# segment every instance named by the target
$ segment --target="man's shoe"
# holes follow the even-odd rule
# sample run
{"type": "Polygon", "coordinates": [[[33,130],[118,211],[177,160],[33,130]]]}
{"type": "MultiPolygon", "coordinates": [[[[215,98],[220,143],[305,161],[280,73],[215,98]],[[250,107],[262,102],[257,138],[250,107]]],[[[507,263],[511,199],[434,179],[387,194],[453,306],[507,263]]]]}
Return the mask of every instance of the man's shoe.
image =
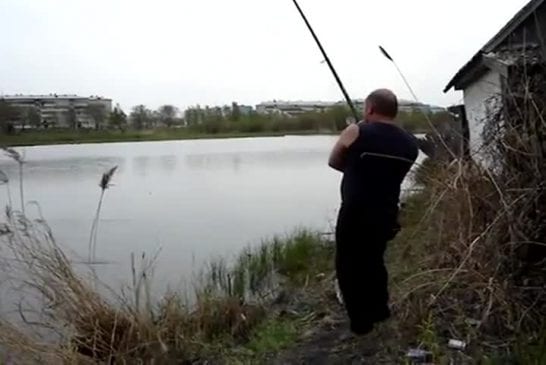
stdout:
{"type": "Polygon", "coordinates": [[[356,335],[359,336],[363,336],[368,334],[373,331],[374,327],[374,325],[370,323],[366,323],[368,324],[358,325],[351,324],[351,332],[356,335]]]}
{"type": "Polygon", "coordinates": [[[387,320],[391,317],[391,313],[389,308],[388,307],[386,308],[378,314],[375,320],[375,324],[376,323],[382,322],[387,320]]]}

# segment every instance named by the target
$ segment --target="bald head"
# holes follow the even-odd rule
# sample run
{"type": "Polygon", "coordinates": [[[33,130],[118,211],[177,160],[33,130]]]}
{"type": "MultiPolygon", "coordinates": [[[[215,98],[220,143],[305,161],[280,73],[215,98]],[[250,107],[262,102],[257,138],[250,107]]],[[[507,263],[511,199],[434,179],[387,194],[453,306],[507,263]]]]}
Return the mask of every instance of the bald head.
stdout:
{"type": "Polygon", "coordinates": [[[366,108],[365,112],[367,117],[371,118],[375,117],[379,117],[385,119],[392,119],[396,118],[398,111],[398,101],[396,96],[391,90],[385,89],[377,89],[367,96],[365,103],[366,108]]]}

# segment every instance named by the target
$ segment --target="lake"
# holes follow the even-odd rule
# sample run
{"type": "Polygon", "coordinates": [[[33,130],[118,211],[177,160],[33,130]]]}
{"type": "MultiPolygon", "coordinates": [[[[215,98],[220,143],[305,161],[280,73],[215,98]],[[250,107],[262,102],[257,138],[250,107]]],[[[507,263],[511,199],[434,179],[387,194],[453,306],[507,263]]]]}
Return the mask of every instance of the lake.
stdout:
{"type": "MultiPolygon", "coordinates": [[[[39,208],[27,203],[27,217],[36,218],[43,214],[60,245],[71,254],[85,260],[88,254],[89,234],[100,194],[99,181],[102,173],[114,166],[119,167],[105,196],[98,234],[97,260],[106,262],[96,267],[99,278],[114,289],[130,281],[130,255],[145,252],[151,256],[161,249],[155,268],[154,280],[162,289],[167,286],[177,287],[199,270],[207,260],[213,257],[234,257],[242,248],[277,234],[289,233],[300,226],[327,232],[332,230],[339,201],[339,183],[342,176],[327,166],[328,155],[335,141],[336,136],[289,136],[284,137],[227,139],[45,146],[18,148],[25,157],[24,181],[25,200],[39,202],[39,208]]],[[[0,169],[9,176],[14,206],[19,205],[17,164],[3,155],[0,159],[0,169]]],[[[8,203],[7,194],[0,192],[0,206],[8,203]]]]}

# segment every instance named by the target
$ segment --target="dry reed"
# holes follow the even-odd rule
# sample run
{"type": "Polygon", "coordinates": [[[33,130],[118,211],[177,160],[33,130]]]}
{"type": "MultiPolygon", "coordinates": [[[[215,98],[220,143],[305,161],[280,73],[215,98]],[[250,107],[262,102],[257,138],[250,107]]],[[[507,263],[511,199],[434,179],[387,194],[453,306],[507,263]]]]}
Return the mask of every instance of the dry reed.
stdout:
{"type": "Polygon", "coordinates": [[[406,256],[411,255],[421,269],[401,283],[395,302],[407,329],[415,329],[424,321],[432,320],[442,337],[457,338],[467,341],[477,348],[509,352],[525,333],[526,341],[538,341],[545,333],[544,315],[546,311],[546,137],[546,97],[543,86],[546,81],[545,72],[542,66],[532,71],[528,68],[513,70],[505,95],[497,97],[500,103],[495,113],[490,114],[484,122],[484,145],[474,161],[463,159],[451,161],[439,160],[426,163],[419,174],[426,187],[418,199],[423,200],[418,207],[426,207],[424,216],[411,237],[412,246],[406,249],[406,256]]]}
{"type": "MultiPolygon", "coordinates": [[[[300,231],[289,239],[266,243],[258,248],[245,251],[233,265],[226,265],[205,277],[204,281],[196,284],[195,302],[189,304],[182,293],[168,293],[162,298],[150,299],[150,276],[156,257],[141,256],[139,263],[133,254],[133,298],[111,294],[107,300],[93,281],[86,279],[85,273],[75,271],[70,259],[56,243],[49,228],[43,220],[30,221],[23,214],[9,210],[1,231],[5,249],[1,255],[4,271],[9,273],[18,290],[33,298],[32,305],[22,303],[19,310],[22,320],[19,325],[4,320],[0,322],[0,346],[16,356],[18,361],[50,363],[138,363],[186,361],[208,358],[225,350],[221,346],[232,346],[249,340],[252,330],[266,318],[265,300],[271,300],[273,296],[261,297],[243,293],[254,285],[264,290],[272,271],[300,279],[304,271],[309,270],[308,264],[300,261],[323,255],[325,244],[315,235],[300,231]],[[237,285],[241,285],[241,291],[232,290],[237,285]]],[[[307,275],[315,275],[310,270],[307,275]]]]}

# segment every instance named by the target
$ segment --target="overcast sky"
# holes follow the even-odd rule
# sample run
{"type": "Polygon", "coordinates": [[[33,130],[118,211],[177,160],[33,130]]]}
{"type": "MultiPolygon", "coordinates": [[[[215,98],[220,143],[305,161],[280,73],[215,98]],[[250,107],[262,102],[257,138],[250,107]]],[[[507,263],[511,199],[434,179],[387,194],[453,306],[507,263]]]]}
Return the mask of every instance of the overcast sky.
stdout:
{"type": "MultiPolygon", "coordinates": [[[[181,108],[195,104],[227,104],[234,100],[248,105],[272,99],[304,100],[340,100],[342,96],[331,74],[297,12],[291,0],[87,0],[0,0],[0,94],[27,93],[64,93],[107,96],[127,108],[141,103],[154,108],[162,104],[174,104],[181,108]]],[[[378,51],[377,45],[382,44],[397,61],[422,101],[442,105],[460,102],[461,94],[454,92],[443,94],[442,89],[456,71],[525,4],[528,0],[299,0],[353,99],[363,97],[375,87],[390,87],[403,98],[410,98],[409,93],[393,67],[378,51]]]]}

